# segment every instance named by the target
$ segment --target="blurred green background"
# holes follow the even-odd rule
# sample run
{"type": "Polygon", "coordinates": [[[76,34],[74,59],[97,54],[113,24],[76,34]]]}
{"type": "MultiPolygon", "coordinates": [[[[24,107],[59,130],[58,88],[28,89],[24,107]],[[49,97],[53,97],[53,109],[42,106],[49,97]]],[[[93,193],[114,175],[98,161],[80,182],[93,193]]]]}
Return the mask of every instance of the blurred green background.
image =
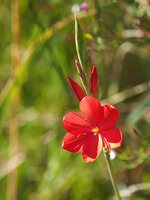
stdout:
{"type": "Polygon", "coordinates": [[[85,35],[88,54],[87,59],[87,72],[93,65],[97,66],[100,82],[100,102],[112,104],[119,109],[120,117],[117,126],[122,130],[123,136],[122,146],[116,150],[117,156],[113,162],[119,187],[124,200],[146,200],[150,199],[150,100],[150,7],[149,0],[87,0],[88,10],[83,11],[80,5],[82,0],[38,0],[34,1],[28,0],[0,0],[0,117],[0,199],[7,200],[100,200],[113,199],[113,191],[103,154],[93,163],[87,164],[82,160],[81,154],[74,154],[61,149],[61,143],[66,132],[62,125],[62,117],[68,111],[64,108],[79,112],[78,100],[71,89],[67,77],[68,75],[82,85],[76,71],[74,61],[77,57],[74,39],[74,18],[72,10],[79,10],[78,16],[82,30],[85,35]]]}

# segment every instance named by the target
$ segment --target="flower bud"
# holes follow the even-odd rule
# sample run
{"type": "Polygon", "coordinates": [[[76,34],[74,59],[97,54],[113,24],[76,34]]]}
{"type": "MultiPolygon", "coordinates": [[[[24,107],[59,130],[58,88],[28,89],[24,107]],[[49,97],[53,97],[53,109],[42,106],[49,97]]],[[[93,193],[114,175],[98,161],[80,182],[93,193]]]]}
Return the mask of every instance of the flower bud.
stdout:
{"type": "Polygon", "coordinates": [[[82,68],[80,64],[77,60],[75,60],[75,64],[78,72],[85,86],[86,86],[86,80],[85,75],[82,68]]]}
{"type": "Polygon", "coordinates": [[[96,67],[94,64],[91,74],[91,90],[92,94],[94,97],[98,97],[99,93],[99,87],[98,76],[96,68],[96,67]]]}
{"type": "Polygon", "coordinates": [[[83,10],[87,10],[88,8],[88,4],[85,2],[84,1],[81,5],[81,7],[83,10]]]}
{"type": "Polygon", "coordinates": [[[74,4],[71,9],[71,10],[73,14],[81,12],[80,11],[80,6],[78,4],[74,4]]]}
{"type": "Polygon", "coordinates": [[[69,77],[68,78],[68,79],[72,88],[80,102],[82,99],[82,98],[86,96],[84,92],[80,86],[73,80],[69,77]]]}
{"type": "Polygon", "coordinates": [[[110,160],[114,160],[115,159],[117,155],[115,151],[111,149],[109,155],[110,153],[110,160]]]}

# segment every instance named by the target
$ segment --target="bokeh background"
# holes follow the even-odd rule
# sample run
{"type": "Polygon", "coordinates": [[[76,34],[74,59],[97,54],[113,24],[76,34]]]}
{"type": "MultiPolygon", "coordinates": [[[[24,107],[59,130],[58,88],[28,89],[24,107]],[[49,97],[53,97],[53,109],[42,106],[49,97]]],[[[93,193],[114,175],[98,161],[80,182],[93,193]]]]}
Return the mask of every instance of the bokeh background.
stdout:
{"type": "Polygon", "coordinates": [[[118,108],[121,116],[117,125],[123,132],[123,145],[116,150],[117,157],[112,161],[121,193],[124,200],[150,200],[150,91],[150,7],[149,0],[87,0],[88,10],[83,10],[80,5],[82,0],[21,0],[0,0],[0,199],[5,200],[108,200],[113,199],[113,191],[103,154],[93,163],[87,164],[83,161],[80,153],[74,154],[61,149],[61,143],[66,132],[62,125],[62,117],[67,111],[66,107],[71,110],[79,112],[79,101],[73,93],[66,76],[71,77],[81,85],[75,66],[74,61],[77,57],[74,39],[74,16],[73,12],[78,11],[78,18],[84,34],[88,53],[87,58],[87,75],[93,65],[97,66],[100,83],[100,101],[104,104],[111,104],[118,108]]]}

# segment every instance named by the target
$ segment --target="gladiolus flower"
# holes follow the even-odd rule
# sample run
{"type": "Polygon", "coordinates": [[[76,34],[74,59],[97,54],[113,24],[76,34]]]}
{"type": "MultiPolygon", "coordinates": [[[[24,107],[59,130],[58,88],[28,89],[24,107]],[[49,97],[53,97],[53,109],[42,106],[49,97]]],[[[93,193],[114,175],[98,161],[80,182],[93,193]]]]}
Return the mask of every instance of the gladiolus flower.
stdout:
{"type": "Polygon", "coordinates": [[[99,89],[98,76],[96,68],[96,67],[94,64],[91,74],[91,91],[94,97],[98,97],[99,89]]]}
{"type": "Polygon", "coordinates": [[[113,126],[118,122],[119,114],[117,109],[111,105],[106,105],[102,106],[98,100],[93,97],[89,96],[85,96],[80,102],[80,110],[83,114],[83,115],[79,113],[75,112],[70,112],[66,114],[63,118],[63,127],[69,132],[65,136],[63,141],[62,148],[71,152],[82,152],[83,160],[87,163],[93,162],[100,154],[102,147],[110,149],[116,148],[120,146],[122,141],[122,136],[121,132],[118,128],[113,126]]]}
{"type": "Polygon", "coordinates": [[[82,99],[82,98],[86,96],[84,92],[80,86],[73,80],[69,77],[68,77],[70,84],[76,95],[80,102],[82,99]]]}

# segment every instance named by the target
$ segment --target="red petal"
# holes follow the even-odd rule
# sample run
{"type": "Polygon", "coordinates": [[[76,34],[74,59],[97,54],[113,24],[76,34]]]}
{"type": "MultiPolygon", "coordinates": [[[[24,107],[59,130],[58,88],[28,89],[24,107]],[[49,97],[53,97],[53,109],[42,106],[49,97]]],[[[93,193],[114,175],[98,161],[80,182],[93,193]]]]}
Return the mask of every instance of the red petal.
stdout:
{"type": "Polygon", "coordinates": [[[93,123],[93,125],[98,126],[102,122],[103,118],[103,108],[98,100],[93,97],[89,96],[85,96],[87,97],[84,97],[80,103],[80,109],[81,111],[89,121],[93,123]]]}
{"type": "Polygon", "coordinates": [[[82,98],[86,96],[84,92],[80,86],[73,80],[69,77],[68,77],[70,84],[76,95],[80,102],[82,99],[82,98]]]}
{"type": "Polygon", "coordinates": [[[86,163],[93,162],[99,155],[101,151],[102,147],[102,142],[101,138],[99,134],[95,134],[97,135],[89,135],[84,142],[82,149],[82,155],[83,159],[86,163]]]}
{"type": "Polygon", "coordinates": [[[102,131],[104,129],[108,129],[114,126],[118,120],[119,118],[119,113],[118,111],[114,106],[110,105],[105,105],[103,106],[104,110],[104,117],[102,125],[101,123],[101,127],[102,131]]]}
{"type": "Polygon", "coordinates": [[[62,148],[66,150],[71,152],[75,152],[75,153],[80,151],[84,141],[87,136],[83,135],[80,135],[79,137],[69,133],[68,132],[65,136],[63,141],[62,148]]]}
{"type": "Polygon", "coordinates": [[[99,85],[98,80],[98,76],[96,68],[96,66],[93,66],[93,68],[91,74],[91,89],[93,96],[97,97],[98,95],[99,85]]]}
{"type": "Polygon", "coordinates": [[[81,134],[84,133],[92,133],[92,127],[91,125],[86,118],[82,115],[78,113],[74,112],[70,112],[66,114],[63,118],[63,125],[66,130],[71,133],[75,135],[81,134]]]}
{"type": "MultiPolygon", "coordinates": [[[[121,146],[122,138],[122,134],[120,130],[116,127],[111,128],[106,130],[101,131],[101,135],[103,139],[103,137],[107,139],[106,140],[110,145],[110,147],[111,149],[116,148],[120,146],[121,146]]],[[[107,149],[107,147],[104,143],[103,141],[103,147],[106,147],[107,149]]]]}

